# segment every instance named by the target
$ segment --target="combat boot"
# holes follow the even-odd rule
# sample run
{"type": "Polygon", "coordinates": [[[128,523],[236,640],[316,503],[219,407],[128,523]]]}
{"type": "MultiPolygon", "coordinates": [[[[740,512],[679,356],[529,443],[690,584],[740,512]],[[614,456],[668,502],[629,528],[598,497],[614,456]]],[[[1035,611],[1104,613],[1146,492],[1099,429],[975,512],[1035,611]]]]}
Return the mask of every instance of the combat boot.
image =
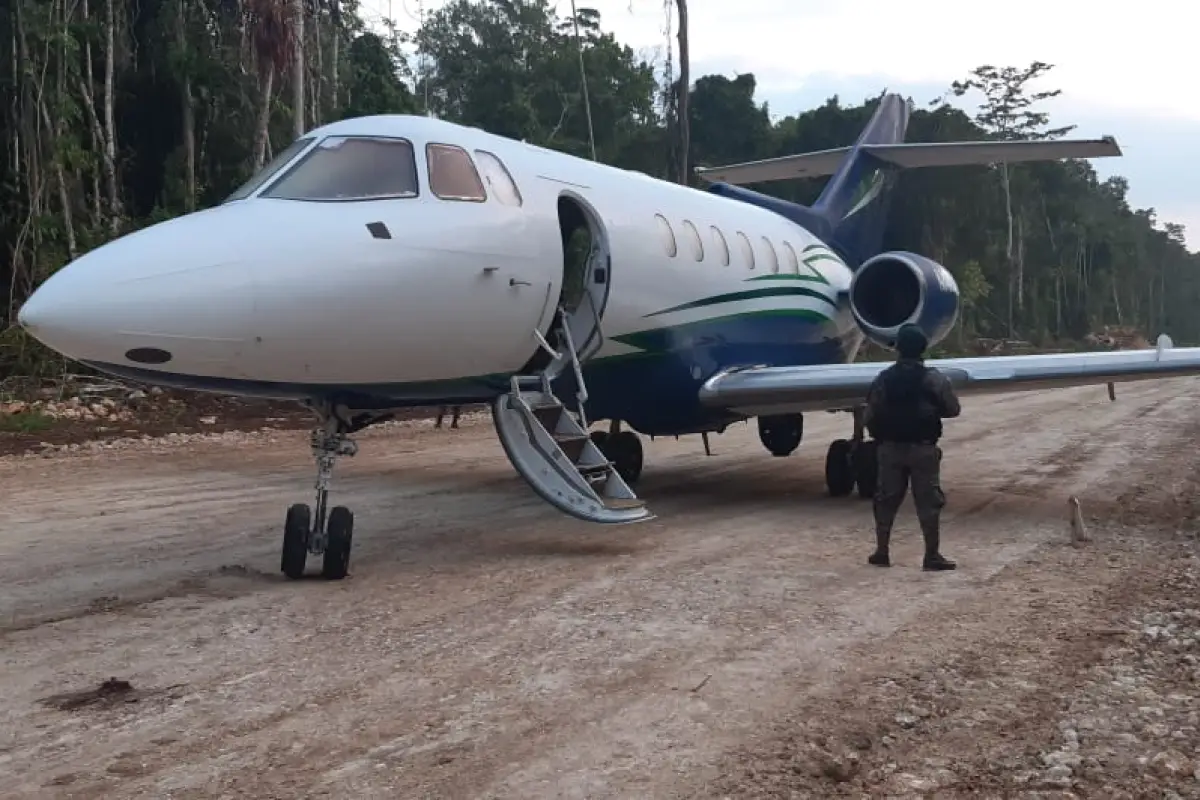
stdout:
{"type": "Polygon", "coordinates": [[[925,555],[923,561],[923,570],[930,571],[946,571],[956,569],[956,563],[942,556],[939,551],[940,545],[940,526],[937,520],[922,520],[922,528],[925,545],[925,555]]]}
{"type": "Polygon", "coordinates": [[[868,563],[875,566],[884,567],[890,567],[889,545],[890,535],[890,531],[882,532],[877,530],[876,536],[877,540],[877,546],[876,550],[868,559],[868,563]]]}

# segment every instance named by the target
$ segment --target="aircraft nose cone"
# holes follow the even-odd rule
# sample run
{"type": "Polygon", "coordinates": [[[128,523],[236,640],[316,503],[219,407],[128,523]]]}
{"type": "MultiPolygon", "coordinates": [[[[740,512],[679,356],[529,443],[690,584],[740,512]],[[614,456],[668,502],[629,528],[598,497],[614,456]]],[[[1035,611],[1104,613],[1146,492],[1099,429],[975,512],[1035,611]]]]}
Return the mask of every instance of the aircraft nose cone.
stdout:
{"type": "Polygon", "coordinates": [[[24,328],[32,334],[36,335],[37,322],[40,312],[38,303],[32,302],[32,297],[17,311],[17,321],[18,325],[24,328]]]}
{"type": "Polygon", "coordinates": [[[154,269],[108,269],[89,255],[58,272],[38,288],[18,312],[18,323],[43,344],[75,360],[94,363],[157,368],[165,371],[206,373],[235,360],[249,335],[254,303],[252,271],[247,264],[233,263],[154,269]]]}

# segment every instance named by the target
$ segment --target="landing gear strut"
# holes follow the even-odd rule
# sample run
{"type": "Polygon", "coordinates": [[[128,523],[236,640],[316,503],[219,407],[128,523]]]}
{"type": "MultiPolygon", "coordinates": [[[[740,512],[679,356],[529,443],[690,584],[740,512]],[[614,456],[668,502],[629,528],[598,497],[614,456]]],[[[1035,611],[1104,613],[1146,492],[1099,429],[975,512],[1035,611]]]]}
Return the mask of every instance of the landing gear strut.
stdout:
{"type": "Polygon", "coordinates": [[[878,478],[877,445],[875,441],[866,441],[863,420],[863,408],[854,409],[854,430],[852,440],[838,439],[831,443],[827,454],[825,470],[828,490],[832,497],[841,497],[849,495],[857,485],[859,497],[870,498],[874,496],[878,478]]]}
{"type": "Polygon", "coordinates": [[[343,506],[328,507],[328,492],[334,466],[338,457],[353,457],[357,452],[357,445],[348,435],[349,426],[332,416],[323,414],[324,425],[311,433],[311,449],[317,465],[316,494],[315,509],[305,504],[295,504],[289,508],[286,519],[281,559],[281,571],[290,579],[299,579],[304,575],[308,554],[322,555],[322,577],[328,580],[341,580],[347,576],[352,545],[354,517],[351,511],[343,506]]]}
{"type": "Polygon", "coordinates": [[[631,431],[621,430],[618,422],[614,422],[609,431],[593,431],[590,435],[591,440],[612,463],[620,476],[629,486],[633,486],[642,474],[644,456],[642,444],[638,436],[631,431]]]}

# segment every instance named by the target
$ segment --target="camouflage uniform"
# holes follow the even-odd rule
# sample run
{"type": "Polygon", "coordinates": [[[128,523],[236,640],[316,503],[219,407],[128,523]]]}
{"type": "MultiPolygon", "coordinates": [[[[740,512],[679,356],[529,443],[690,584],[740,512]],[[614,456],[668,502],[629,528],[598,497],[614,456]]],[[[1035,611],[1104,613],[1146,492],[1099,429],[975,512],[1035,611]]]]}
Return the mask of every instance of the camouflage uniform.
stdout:
{"type": "Polygon", "coordinates": [[[875,379],[868,393],[864,421],[876,441],[878,473],[874,503],[877,549],[868,561],[876,566],[890,566],[889,541],[894,519],[911,482],[914,503],[925,542],[924,568],[935,570],[955,569],[955,564],[940,555],[940,513],[946,501],[940,485],[941,450],[937,443],[941,435],[941,419],[957,417],[961,410],[959,401],[948,379],[935,369],[925,367],[920,358],[901,357],[875,379]]]}

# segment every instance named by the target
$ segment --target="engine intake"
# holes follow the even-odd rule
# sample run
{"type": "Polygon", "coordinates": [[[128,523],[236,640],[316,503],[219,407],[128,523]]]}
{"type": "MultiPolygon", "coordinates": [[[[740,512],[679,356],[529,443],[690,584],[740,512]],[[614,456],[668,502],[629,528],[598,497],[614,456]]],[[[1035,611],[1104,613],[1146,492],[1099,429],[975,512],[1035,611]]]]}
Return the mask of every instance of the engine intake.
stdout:
{"type": "Polygon", "coordinates": [[[930,259],[911,252],[893,251],[877,255],[863,263],[855,273],[850,286],[850,307],[856,322],[871,341],[886,347],[894,347],[899,328],[906,323],[917,324],[925,334],[931,346],[941,341],[949,333],[957,319],[959,304],[959,293],[956,281],[947,269],[930,259]]]}

